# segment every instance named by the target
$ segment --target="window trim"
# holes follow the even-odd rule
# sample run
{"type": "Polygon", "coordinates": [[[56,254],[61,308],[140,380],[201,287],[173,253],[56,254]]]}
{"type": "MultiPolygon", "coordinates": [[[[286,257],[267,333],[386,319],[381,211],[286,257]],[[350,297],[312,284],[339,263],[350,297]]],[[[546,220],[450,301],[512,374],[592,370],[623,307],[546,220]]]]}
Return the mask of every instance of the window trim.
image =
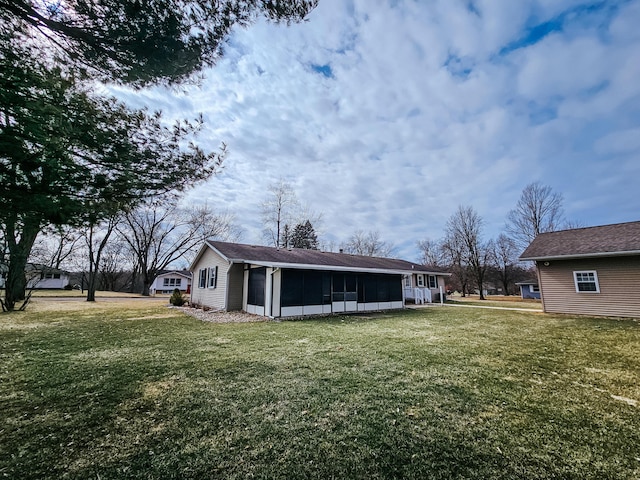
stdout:
{"type": "Polygon", "coordinates": [[[417,287],[425,287],[424,276],[423,274],[417,274],[416,277],[417,287]]]}
{"type": "Polygon", "coordinates": [[[573,276],[576,293],[588,293],[586,294],[600,293],[599,281],[598,278],[597,271],[593,270],[581,270],[579,271],[573,271],[573,276]],[[595,290],[579,290],[579,284],[591,284],[591,283],[595,284],[595,290]],[[593,275],[593,281],[583,281],[585,280],[578,281],[578,275],[593,275]]]}
{"type": "Polygon", "coordinates": [[[206,268],[203,268],[199,269],[199,277],[198,288],[202,289],[206,288],[207,284],[207,273],[208,269],[206,268]]]}
{"type": "Polygon", "coordinates": [[[427,285],[428,285],[430,289],[434,289],[438,288],[438,284],[437,277],[436,275],[428,275],[427,278],[427,285]],[[433,283],[432,281],[433,279],[433,283]]]}
{"type": "Polygon", "coordinates": [[[212,267],[208,268],[208,279],[206,283],[209,289],[213,289],[217,288],[218,266],[214,266],[216,267],[212,267]]]}

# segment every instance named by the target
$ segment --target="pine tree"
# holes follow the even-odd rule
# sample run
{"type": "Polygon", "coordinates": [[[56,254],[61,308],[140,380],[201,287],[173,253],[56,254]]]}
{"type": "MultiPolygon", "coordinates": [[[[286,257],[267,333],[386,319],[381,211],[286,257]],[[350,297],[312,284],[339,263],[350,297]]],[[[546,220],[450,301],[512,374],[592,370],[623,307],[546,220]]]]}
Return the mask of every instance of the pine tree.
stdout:
{"type": "Polygon", "coordinates": [[[295,248],[318,250],[318,241],[317,236],[311,222],[308,220],[303,223],[296,225],[291,236],[291,246],[295,248]]]}

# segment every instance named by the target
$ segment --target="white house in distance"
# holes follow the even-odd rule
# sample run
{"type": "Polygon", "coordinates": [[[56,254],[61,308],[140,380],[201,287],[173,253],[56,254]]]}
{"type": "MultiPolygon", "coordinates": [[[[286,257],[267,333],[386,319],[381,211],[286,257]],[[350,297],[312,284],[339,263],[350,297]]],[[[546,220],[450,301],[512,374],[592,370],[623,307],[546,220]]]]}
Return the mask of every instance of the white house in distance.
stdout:
{"type": "Polygon", "coordinates": [[[70,282],[70,276],[69,272],[44,265],[38,264],[27,264],[25,270],[25,274],[27,281],[27,289],[64,289],[70,282]]]}
{"type": "Polygon", "coordinates": [[[191,285],[191,272],[188,270],[161,270],[156,277],[150,286],[150,294],[161,293],[172,293],[177,288],[183,292],[190,293],[191,285]]]}
{"type": "Polygon", "coordinates": [[[207,240],[201,248],[190,267],[194,280],[191,296],[191,305],[218,310],[242,310],[249,313],[274,318],[394,309],[404,308],[406,300],[431,301],[439,291],[444,291],[446,272],[401,260],[301,249],[283,249],[207,240]]]}

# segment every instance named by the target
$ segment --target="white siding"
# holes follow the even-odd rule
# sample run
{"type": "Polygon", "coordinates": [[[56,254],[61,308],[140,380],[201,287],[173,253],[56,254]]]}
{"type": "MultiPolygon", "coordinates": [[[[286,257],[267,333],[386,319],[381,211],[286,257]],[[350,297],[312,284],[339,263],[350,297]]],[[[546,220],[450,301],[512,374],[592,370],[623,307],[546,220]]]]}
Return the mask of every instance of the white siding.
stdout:
{"type": "Polygon", "coordinates": [[[226,302],[227,298],[227,283],[228,279],[229,263],[212,250],[210,248],[206,248],[197,263],[194,265],[192,273],[193,282],[191,290],[191,303],[197,305],[217,310],[222,310],[227,308],[226,302]],[[216,288],[210,288],[207,286],[200,288],[199,277],[199,270],[205,268],[214,268],[218,266],[218,275],[216,288]]]}

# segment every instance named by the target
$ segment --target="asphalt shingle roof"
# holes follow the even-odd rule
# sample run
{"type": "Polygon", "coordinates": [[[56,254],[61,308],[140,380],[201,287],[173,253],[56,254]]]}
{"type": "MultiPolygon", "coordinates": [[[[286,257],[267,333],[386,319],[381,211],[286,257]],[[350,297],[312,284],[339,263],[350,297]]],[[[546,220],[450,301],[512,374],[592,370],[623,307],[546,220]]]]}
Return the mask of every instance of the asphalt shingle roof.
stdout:
{"type": "Polygon", "coordinates": [[[208,243],[228,259],[235,261],[275,264],[285,264],[316,265],[324,267],[332,267],[362,269],[398,270],[425,273],[447,273],[443,269],[435,267],[428,267],[403,260],[377,257],[354,255],[345,253],[325,252],[316,250],[300,249],[277,249],[272,247],[249,245],[216,241],[209,240],[208,243]]]}
{"type": "Polygon", "coordinates": [[[520,260],[539,260],[564,257],[570,258],[640,254],[640,221],[632,222],[543,233],[537,236],[521,255],[520,260]]]}

